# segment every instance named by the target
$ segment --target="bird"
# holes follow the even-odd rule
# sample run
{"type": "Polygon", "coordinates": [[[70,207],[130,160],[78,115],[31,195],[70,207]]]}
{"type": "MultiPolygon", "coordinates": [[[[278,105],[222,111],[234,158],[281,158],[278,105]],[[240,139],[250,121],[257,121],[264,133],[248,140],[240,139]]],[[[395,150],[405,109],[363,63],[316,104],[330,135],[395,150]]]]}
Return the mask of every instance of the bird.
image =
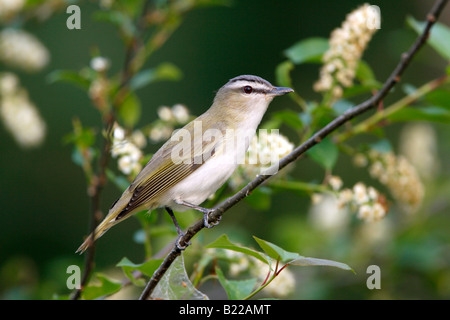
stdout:
{"type": "MultiPolygon", "coordinates": [[[[162,145],[119,198],[114,202],[105,218],[85,240],[76,252],[81,254],[108,230],[138,212],[145,210],[151,211],[157,208],[165,208],[173,221],[179,237],[184,234],[176,220],[173,211],[181,212],[191,208],[203,213],[204,226],[209,228],[214,226],[208,222],[208,215],[212,210],[199,206],[225,183],[243,159],[251,141],[270,103],[274,98],[295,91],[291,88],[274,86],[268,81],[254,75],[241,75],[231,79],[217,91],[211,107],[201,115],[173,133],[170,139],[162,145]]],[[[185,249],[177,240],[177,246],[181,249],[185,249]]]]}

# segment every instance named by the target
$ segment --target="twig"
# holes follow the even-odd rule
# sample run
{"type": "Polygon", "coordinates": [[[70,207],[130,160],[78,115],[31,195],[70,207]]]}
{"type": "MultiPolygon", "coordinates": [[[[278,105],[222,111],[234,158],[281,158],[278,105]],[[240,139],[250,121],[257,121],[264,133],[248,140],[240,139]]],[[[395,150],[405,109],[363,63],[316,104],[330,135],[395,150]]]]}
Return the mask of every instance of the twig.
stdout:
{"type": "Polygon", "coordinates": [[[91,201],[90,236],[92,240],[85,259],[84,269],[82,278],[80,282],[80,289],[77,289],[70,297],[71,300],[76,300],[80,298],[82,291],[87,284],[94,267],[95,247],[95,242],[93,236],[95,229],[100,222],[103,215],[100,203],[102,191],[107,182],[106,171],[110,158],[111,140],[111,133],[116,119],[115,110],[121,105],[126,94],[128,83],[136,70],[132,70],[132,62],[136,52],[142,47],[142,43],[138,46],[134,43],[140,40],[139,39],[144,28],[144,19],[149,7],[151,1],[147,0],[144,4],[141,15],[137,21],[137,32],[133,40],[129,44],[125,58],[122,76],[120,85],[112,106],[108,112],[103,116],[103,120],[105,132],[103,148],[100,157],[98,167],[98,173],[92,178],[92,184],[89,189],[89,193],[91,201]]]}
{"type": "MultiPolygon", "coordinates": [[[[408,51],[402,55],[400,61],[381,89],[371,98],[349,110],[335,119],[326,126],[320,130],[289,154],[279,161],[279,171],[298,159],[301,155],[314,146],[335,130],[347,122],[361,114],[377,106],[384,98],[400,79],[401,76],[417,52],[425,43],[429,35],[430,30],[438,18],[448,1],[449,0],[437,0],[427,16],[427,22],[425,28],[408,51]]],[[[224,201],[211,212],[209,220],[213,223],[219,221],[225,211],[229,209],[245,198],[249,193],[272,176],[267,175],[260,175],[234,195],[224,201]]],[[[147,284],[139,299],[142,300],[148,299],[158,283],[175,259],[180,255],[181,251],[174,244],[173,248],[153,275],[147,284]]],[[[180,238],[180,245],[188,244],[190,240],[194,236],[204,227],[203,221],[201,220],[191,226],[186,232],[184,236],[180,238]]]]}

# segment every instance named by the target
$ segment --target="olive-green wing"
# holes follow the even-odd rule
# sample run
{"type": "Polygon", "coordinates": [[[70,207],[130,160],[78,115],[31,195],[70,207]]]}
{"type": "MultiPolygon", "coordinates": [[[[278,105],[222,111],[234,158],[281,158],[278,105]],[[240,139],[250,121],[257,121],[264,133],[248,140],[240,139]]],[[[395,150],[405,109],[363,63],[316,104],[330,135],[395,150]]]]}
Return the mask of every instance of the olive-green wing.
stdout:
{"type": "MultiPolygon", "coordinates": [[[[212,141],[201,141],[201,143],[194,143],[192,138],[190,145],[190,152],[178,153],[180,147],[180,143],[186,142],[171,139],[162,146],[136,178],[128,189],[132,192],[132,196],[128,204],[117,217],[116,220],[120,219],[131,212],[147,204],[188,176],[203,165],[209,158],[215,155],[217,147],[223,143],[223,139],[215,139],[212,141]],[[177,156],[176,162],[173,161],[173,151],[177,156]]],[[[192,132],[192,124],[188,124],[184,129],[192,132]]]]}

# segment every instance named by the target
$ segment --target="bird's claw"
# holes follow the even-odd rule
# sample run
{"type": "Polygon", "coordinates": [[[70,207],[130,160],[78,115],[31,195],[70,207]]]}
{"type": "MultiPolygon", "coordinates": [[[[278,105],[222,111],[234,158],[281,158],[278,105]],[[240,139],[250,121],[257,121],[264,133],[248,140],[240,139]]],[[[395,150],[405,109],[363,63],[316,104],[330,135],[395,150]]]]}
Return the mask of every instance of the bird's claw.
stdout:
{"type": "Polygon", "coordinates": [[[209,228],[211,228],[219,224],[221,218],[220,218],[216,221],[213,223],[209,223],[209,213],[210,213],[214,210],[210,209],[212,210],[208,210],[208,212],[204,212],[203,219],[203,221],[204,227],[209,228]]]}

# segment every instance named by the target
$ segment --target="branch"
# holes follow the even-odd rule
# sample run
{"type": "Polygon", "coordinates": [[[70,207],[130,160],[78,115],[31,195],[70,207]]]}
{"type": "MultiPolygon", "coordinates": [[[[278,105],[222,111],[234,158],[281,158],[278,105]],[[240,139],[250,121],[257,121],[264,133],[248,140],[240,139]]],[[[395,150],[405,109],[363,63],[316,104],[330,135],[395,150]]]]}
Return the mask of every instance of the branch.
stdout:
{"type": "Polygon", "coordinates": [[[139,40],[144,28],[144,18],[148,11],[149,5],[151,1],[147,0],[144,3],[141,15],[137,21],[137,31],[135,35],[128,45],[124,63],[121,81],[118,91],[115,96],[112,107],[103,116],[103,125],[105,132],[103,146],[98,165],[98,170],[97,174],[93,176],[92,182],[89,188],[89,195],[91,199],[91,214],[89,232],[92,241],[85,258],[84,271],[81,281],[80,286],[70,297],[71,300],[76,300],[80,298],[82,291],[87,284],[94,266],[95,248],[95,242],[93,238],[95,229],[100,222],[103,215],[100,203],[102,191],[107,182],[106,171],[110,158],[111,142],[111,134],[116,118],[115,111],[121,104],[126,96],[129,81],[135,72],[132,67],[132,62],[136,54],[143,46],[142,44],[136,45],[139,40]]]}
{"type": "MultiPolygon", "coordinates": [[[[432,8],[426,18],[427,22],[426,26],[422,32],[408,51],[402,55],[400,61],[381,89],[371,98],[349,110],[345,113],[339,116],[286,156],[279,161],[279,171],[300,158],[305,152],[320,142],[332,132],[360,114],[364,113],[378,105],[386,96],[389,92],[400,80],[401,76],[417,52],[426,42],[431,28],[437,20],[448,1],[449,0],[438,0],[432,8]]],[[[271,177],[270,175],[260,175],[238,192],[214,208],[209,217],[210,223],[218,222],[226,211],[238,203],[250,194],[256,188],[271,177]]],[[[181,253],[175,244],[160,266],[154,273],[152,277],[147,284],[139,299],[144,300],[149,298],[152,292],[172,263],[181,253]]],[[[183,237],[179,240],[181,245],[187,245],[192,238],[201,230],[204,228],[203,220],[199,220],[188,229],[183,237]]]]}

